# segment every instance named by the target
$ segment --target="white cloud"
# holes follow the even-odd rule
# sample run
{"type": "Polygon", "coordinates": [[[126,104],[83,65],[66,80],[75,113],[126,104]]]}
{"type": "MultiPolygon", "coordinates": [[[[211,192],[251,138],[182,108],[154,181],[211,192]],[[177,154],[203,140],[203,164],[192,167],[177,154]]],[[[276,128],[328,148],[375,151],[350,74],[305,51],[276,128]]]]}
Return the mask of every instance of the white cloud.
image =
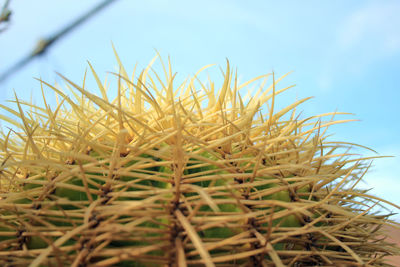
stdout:
{"type": "Polygon", "coordinates": [[[386,60],[390,60],[395,56],[400,55],[400,15],[400,1],[371,1],[359,6],[355,11],[347,15],[338,26],[337,30],[330,45],[326,47],[324,62],[316,81],[320,88],[326,92],[331,90],[333,86],[334,78],[338,73],[345,74],[349,74],[354,77],[361,76],[372,66],[377,62],[381,62],[386,60]]]}
{"type": "Polygon", "coordinates": [[[400,51],[400,21],[399,17],[400,11],[400,1],[394,1],[384,2],[382,1],[374,1],[351,14],[343,23],[338,35],[338,43],[341,48],[345,50],[350,49],[355,49],[361,45],[366,45],[374,47],[378,52],[386,54],[396,53],[400,51]]]}
{"type": "Polygon", "coordinates": [[[241,2],[225,0],[215,1],[211,0],[197,1],[185,1],[181,0],[171,1],[154,0],[147,2],[146,6],[154,11],[164,14],[167,12],[175,18],[191,21],[198,21],[215,23],[215,21],[222,22],[236,23],[246,25],[250,25],[253,27],[259,27],[263,18],[259,18],[251,9],[251,5],[247,6],[242,4],[241,2]]]}
{"type": "Polygon", "coordinates": [[[333,83],[333,77],[329,74],[331,74],[331,69],[329,72],[327,69],[323,69],[325,70],[319,75],[317,82],[318,88],[324,92],[328,92],[330,89],[333,83]]]}

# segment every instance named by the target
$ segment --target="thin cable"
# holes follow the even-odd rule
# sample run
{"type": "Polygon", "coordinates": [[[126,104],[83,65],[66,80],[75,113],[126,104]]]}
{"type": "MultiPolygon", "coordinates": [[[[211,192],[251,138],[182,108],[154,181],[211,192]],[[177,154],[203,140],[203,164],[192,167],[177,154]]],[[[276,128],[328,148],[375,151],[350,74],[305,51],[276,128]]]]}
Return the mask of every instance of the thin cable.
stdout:
{"type": "Polygon", "coordinates": [[[52,35],[46,38],[43,38],[37,42],[37,44],[29,55],[23,58],[18,61],[4,72],[0,76],[0,83],[7,79],[7,78],[26,65],[34,58],[43,54],[56,42],[87,20],[94,15],[109,5],[118,0],[105,0],[95,7],[84,14],[76,20],[59,31],[52,35]]]}

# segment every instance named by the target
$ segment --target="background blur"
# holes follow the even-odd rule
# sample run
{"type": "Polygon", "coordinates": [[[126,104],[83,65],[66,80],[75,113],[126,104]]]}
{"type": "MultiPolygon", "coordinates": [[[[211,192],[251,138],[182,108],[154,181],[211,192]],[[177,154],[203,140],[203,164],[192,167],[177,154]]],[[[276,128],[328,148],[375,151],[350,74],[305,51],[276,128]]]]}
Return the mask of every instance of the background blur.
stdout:
{"type": "MultiPolygon", "coordinates": [[[[399,118],[400,84],[400,0],[366,1],[278,1],[205,0],[201,1],[173,0],[167,1],[157,0],[137,1],[119,0],[60,40],[45,54],[37,58],[0,84],[0,104],[6,104],[6,100],[14,98],[14,90],[20,98],[29,99],[30,95],[35,103],[41,103],[40,83],[32,78],[40,78],[51,83],[62,82],[54,72],[59,72],[78,84],[82,81],[88,59],[103,80],[108,71],[118,71],[111,44],[113,42],[126,68],[131,72],[136,62],[141,69],[159,52],[164,59],[171,55],[173,69],[178,72],[177,80],[181,81],[205,65],[212,63],[218,64],[207,72],[220,74],[218,66],[225,67],[225,58],[229,59],[232,66],[238,69],[239,78],[243,82],[253,77],[273,71],[279,77],[293,70],[280,87],[292,84],[297,85],[277,99],[281,107],[288,105],[294,100],[310,96],[316,97],[300,107],[305,116],[334,111],[350,112],[356,115],[345,117],[361,120],[348,124],[331,127],[330,132],[335,134],[334,139],[358,143],[373,148],[381,155],[390,155],[395,157],[374,160],[373,168],[366,177],[364,187],[373,188],[372,193],[400,205],[400,122],[399,118]]],[[[11,0],[9,8],[13,13],[7,29],[0,34],[0,73],[4,72],[13,63],[31,52],[37,41],[54,33],[96,5],[100,1],[62,0],[47,0],[23,1],[11,0]]],[[[370,155],[368,151],[356,148],[355,152],[370,155]]]]}

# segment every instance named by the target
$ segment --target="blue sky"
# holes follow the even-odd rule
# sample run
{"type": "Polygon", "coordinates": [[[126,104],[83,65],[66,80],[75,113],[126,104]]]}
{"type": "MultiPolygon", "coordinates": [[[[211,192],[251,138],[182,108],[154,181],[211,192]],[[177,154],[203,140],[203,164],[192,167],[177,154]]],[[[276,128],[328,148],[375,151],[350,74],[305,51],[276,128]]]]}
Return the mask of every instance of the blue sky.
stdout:
{"type": "MultiPolygon", "coordinates": [[[[179,0],[163,1],[159,0],[137,1],[120,0],[54,45],[47,54],[33,62],[0,85],[0,104],[13,97],[13,89],[21,97],[28,98],[31,94],[34,101],[40,103],[39,83],[32,77],[40,77],[49,82],[59,81],[55,73],[59,72],[77,83],[81,81],[89,59],[99,75],[104,77],[107,71],[115,71],[117,67],[111,47],[112,40],[126,67],[131,70],[136,62],[142,68],[153,58],[157,49],[165,59],[170,54],[175,72],[181,80],[211,62],[224,67],[226,58],[237,68],[242,81],[273,70],[278,77],[290,71],[295,71],[286,78],[284,84],[296,84],[296,87],[279,98],[282,107],[296,99],[311,96],[316,97],[302,107],[305,116],[338,110],[356,114],[350,117],[361,121],[330,128],[331,132],[336,133],[335,139],[359,143],[377,150],[380,155],[391,155],[396,157],[375,160],[373,170],[366,176],[367,187],[374,187],[373,193],[400,205],[400,124],[399,116],[400,86],[400,2],[396,0],[368,1],[259,1],[219,0],[189,1],[179,0]]],[[[61,0],[11,1],[12,21],[8,30],[0,34],[0,73],[12,63],[29,52],[38,39],[53,33],[100,1],[61,0]]],[[[214,67],[213,72],[219,73],[218,67],[214,67]]],[[[362,153],[367,151],[355,150],[362,153]]]]}

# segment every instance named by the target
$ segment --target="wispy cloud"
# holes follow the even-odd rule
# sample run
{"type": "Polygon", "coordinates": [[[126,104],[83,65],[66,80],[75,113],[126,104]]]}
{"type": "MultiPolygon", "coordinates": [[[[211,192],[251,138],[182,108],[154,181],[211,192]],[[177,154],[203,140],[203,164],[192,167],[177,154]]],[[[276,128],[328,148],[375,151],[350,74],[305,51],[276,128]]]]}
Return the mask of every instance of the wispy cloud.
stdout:
{"type": "Polygon", "coordinates": [[[400,11],[400,1],[394,1],[385,2],[379,1],[375,1],[357,10],[346,19],[344,21],[338,35],[338,44],[343,49],[355,49],[361,45],[367,45],[376,48],[375,52],[379,52],[384,55],[400,52],[400,21],[399,17],[400,11]]]}
{"type": "Polygon", "coordinates": [[[340,73],[342,74],[347,73],[353,76],[358,76],[362,75],[377,62],[381,62],[385,60],[391,60],[392,57],[400,55],[400,15],[400,1],[373,1],[371,2],[366,2],[354,11],[343,18],[342,23],[339,25],[330,45],[326,48],[325,61],[322,68],[317,82],[322,90],[328,91],[332,88],[334,77],[340,73]]]}

